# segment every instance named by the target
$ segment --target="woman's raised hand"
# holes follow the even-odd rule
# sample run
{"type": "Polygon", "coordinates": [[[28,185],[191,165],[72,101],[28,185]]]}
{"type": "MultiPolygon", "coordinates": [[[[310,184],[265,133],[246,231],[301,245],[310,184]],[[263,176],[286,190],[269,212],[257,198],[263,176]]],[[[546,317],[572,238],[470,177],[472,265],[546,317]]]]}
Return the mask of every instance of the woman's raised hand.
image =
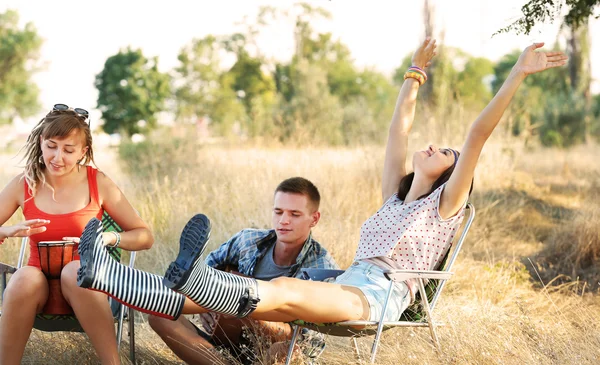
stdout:
{"type": "Polygon", "coordinates": [[[414,53],[411,60],[412,66],[416,66],[422,69],[428,68],[431,64],[431,60],[436,54],[435,50],[436,48],[436,40],[429,37],[428,36],[414,53]]]}
{"type": "Polygon", "coordinates": [[[568,58],[564,53],[559,51],[547,52],[536,52],[536,49],[540,48],[545,44],[542,42],[540,43],[536,43],[526,48],[520,56],[514,67],[514,69],[527,75],[543,71],[547,69],[562,66],[566,64],[568,58]]]}

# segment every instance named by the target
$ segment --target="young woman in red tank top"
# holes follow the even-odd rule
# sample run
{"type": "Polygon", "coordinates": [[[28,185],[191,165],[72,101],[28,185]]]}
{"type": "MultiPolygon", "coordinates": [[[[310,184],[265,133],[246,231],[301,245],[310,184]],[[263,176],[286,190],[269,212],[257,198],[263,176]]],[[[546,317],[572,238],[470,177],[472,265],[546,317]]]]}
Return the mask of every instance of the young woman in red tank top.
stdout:
{"type": "MultiPolygon", "coordinates": [[[[128,250],[141,250],[150,248],[153,243],[153,237],[147,225],[139,216],[113,181],[90,165],[93,161],[92,140],[87,111],[78,108],[74,110],[63,104],[57,104],[36,126],[29,136],[25,148],[25,171],[12,179],[0,194],[0,225],[4,224],[20,207],[25,218],[24,222],[11,226],[0,226],[0,243],[9,237],[30,237],[30,254],[28,264],[17,271],[10,280],[4,294],[0,324],[0,364],[19,364],[32,328],[35,316],[44,306],[49,295],[47,279],[41,271],[37,243],[43,241],[71,240],[78,244],[80,236],[87,222],[94,216],[100,220],[105,209],[123,229],[118,247],[128,250]]],[[[74,260],[63,268],[61,275],[62,292],[91,341],[100,359],[103,364],[119,364],[113,319],[106,295],[78,288],[76,281],[77,270],[81,266],[77,255],[74,260]]],[[[116,245],[119,236],[110,233],[103,233],[104,245],[116,245]]]]}

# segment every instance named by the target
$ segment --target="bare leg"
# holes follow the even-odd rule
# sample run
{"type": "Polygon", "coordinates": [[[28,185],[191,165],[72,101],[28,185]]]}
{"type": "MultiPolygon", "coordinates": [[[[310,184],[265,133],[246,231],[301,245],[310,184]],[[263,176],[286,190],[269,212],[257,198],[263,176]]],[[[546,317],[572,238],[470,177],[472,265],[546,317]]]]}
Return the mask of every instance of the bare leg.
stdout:
{"type": "Polygon", "coordinates": [[[280,278],[266,282],[227,273],[208,267],[200,258],[210,232],[210,224],[204,215],[196,215],[187,223],[180,240],[180,251],[178,257],[169,267],[163,280],[154,275],[123,266],[110,258],[103,247],[101,233],[102,229],[101,222],[96,219],[90,220],[83,233],[79,248],[82,266],[78,278],[79,286],[101,290],[135,308],[174,319],[182,313],[201,313],[208,310],[241,317],[251,314],[251,318],[279,322],[301,319],[313,322],[334,322],[369,318],[369,306],[360,289],[341,285],[288,278],[280,278]],[[189,305],[189,299],[193,300],[200,308],[189,305]],[[145,282],[143,287],[130,284],[138,282],[145,282]]]}
{"type": "Polygon", "coordinates": [[[156,316],[148,315],[148,322],[153,329],[163,340],[172,351],[181,359],[189,364],[195,365],[230,364],[220,353],[215,350],[214,346],[201,336],[198,333],[195,327],[186,318],[182,317],[175,321],[156,316]]]}
{"type": "MultiPolygon", "coordinates": [[[[311,322],[336,322],[350,320],[368,319],[370,310],[364,294],[358,288],[336,284],[302,280],[293,278],[281,277],[268,282],[257,280],[260,300],[256,309],[249,317],[261,320],[280,322],[289,322],[297,319],[301,319],[311,322]]],[[[196,304],[187,297],[183,309],[183,314],[195,314],[207,312],[208,310],[196,304]]]]}
{"type": "Polygon", "coordinates": [[[120,364],[120,360],[117,347],[115,329],[113,316],[106,295],[102,293],[88,290],[78,287],[76,282],[77,276],[77,271],[80,266],[79,261],[73,261],[64,267],[61,276],[61,286],[63,295],[74,311],[77,318],[88,336],[100,359],[102,364],[120,364]]]}
{"type": "Polygon", "coordinates": [[[36,313],[40,313],[48,297],[48,285],[46,277],[37,267],[25,266],[15,272],[11,278],[5,291],[2,306],[2,315],[0,318],[0,364],[7,365],[20,364],[24,351],[27,342],[32,329],[36,313]]]}

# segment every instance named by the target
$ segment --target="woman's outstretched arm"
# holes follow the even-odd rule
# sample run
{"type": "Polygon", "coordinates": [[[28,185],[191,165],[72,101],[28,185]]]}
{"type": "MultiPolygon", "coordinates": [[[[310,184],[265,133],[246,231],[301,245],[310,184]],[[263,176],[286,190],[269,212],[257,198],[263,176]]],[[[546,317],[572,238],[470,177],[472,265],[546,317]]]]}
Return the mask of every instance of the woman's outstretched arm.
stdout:
{"type": "Polygon", "coordinates": [[[12,237],[25,237],[44,232],[49,221],[44,219],[34,219],[24,221],[12,226],[3,226],[6,221],[12,216],[21,204],[20,197],[22,198],[24,194],[24,186],[22,178],[24,176],[21,174],[11,180],[7,186],[0,192],[0,243],[2,243],[5,238],[12,237]]]}
{"type": "MultiPolygon", "coordinates": [[[[407,78],[404,82],[399,93],[389,130],[382,180],[382,196],[384,202],[397,191],[400,180],[406,175],[406,169],[405,165],[407,152],[408,136],[413,124],[415,114],[416,102],[419,86],[419,82],[413,78],[407,78]]],[[[435,53],[436,41],[427,38],[423,43],[415,52],[412,58],[412,65],[425,69],[431,64],[431,60],[435,53]]]]}
{"type": "Polygon", "coordinates": [[[525,49],[514,66],[511,72],[498,92],[473,123],[463,146],[458,163],[442,194],[439,211],[443,219],[455,215],[467,199],[473,177],[475,168],[483,146],[493,131],[520,85],[527,75],[543,71],[548,69],[565,65],[567,61],[567,56],[561,52],[536,52],[536,49],[541,48],[545,43],[535,43],[525,49]]]}

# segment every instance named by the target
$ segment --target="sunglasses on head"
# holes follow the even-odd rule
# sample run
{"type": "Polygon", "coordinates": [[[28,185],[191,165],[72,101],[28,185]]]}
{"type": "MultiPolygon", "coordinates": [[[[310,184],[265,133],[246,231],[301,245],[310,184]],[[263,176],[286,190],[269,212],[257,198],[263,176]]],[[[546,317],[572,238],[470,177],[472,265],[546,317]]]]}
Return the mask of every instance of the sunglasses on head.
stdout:
{"type": "MultiPolygon", "coordinates": [[[[73,108],[73,111],[77,114],[85,119],[89,119],[89,112],[86,110],[82,108],[73,108]]],[[[59,104],[55,104],[53,107],[53,111],[66,111],[70,109],[69,105],[64,104],[60,103],[59,104]]]]}

